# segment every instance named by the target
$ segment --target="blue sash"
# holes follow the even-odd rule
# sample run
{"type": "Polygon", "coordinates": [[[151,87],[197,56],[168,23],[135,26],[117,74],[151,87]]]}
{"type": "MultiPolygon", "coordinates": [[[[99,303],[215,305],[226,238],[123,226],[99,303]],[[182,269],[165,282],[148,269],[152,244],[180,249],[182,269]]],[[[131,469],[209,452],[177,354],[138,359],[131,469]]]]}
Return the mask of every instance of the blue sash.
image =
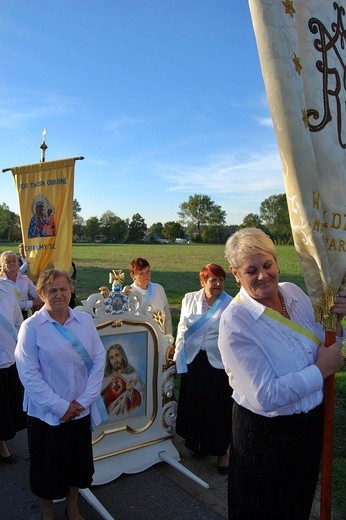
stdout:
{"type": "Polygon", "coordinates": [[[184,332],[184,342],[176,360],[176,368],[178,373],[186,373],[188,370],[186,360],[186,351],[185,353],[186,346],[195,336],[205,332],[209,329],[214,320],[218,318],[231,300],[231,297],[224,290],[210,308],[195,322],[184,332]]]}
{"type": "Polygon", "coordinates": [[[15,342],[17,342],[17,333],[14,327],[5,317],[0,314],[0,322],[1,324],[7,332],[8,332],[15,342]]]}
{"type": "MultiPolygon", "coordinates": [[[[54,321],[53,324],[57,330],[59,332],[69,341],[72,347],[77,353],[85,364],[89,375],[93,365],[92,359],[89,354],[78,338],[75,337],[72,331],[63,326],[59,323],[54,321]]],[[[108,414],[104,404],[103,400],[100,395],[95,402],[90,405],[91,413],[92,425],[95,426],[108,419],[108,414]]]]}
{"type": "Polygon", "coordinates": [[[150,303],[152,299],[153,295],[153,286],[152,282],[149,282],[145,295],[144,300],[145,302],[149,302],[150,303]]]}

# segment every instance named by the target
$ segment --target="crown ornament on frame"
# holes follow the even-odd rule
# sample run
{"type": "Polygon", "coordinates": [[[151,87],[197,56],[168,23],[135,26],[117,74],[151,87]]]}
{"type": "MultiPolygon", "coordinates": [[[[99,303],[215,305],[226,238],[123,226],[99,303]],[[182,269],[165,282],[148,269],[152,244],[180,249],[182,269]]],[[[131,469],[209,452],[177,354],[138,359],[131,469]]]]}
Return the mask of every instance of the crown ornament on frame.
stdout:
{"type": "Polygon", "coordinates": [[[114,269],[109,274],[109,282],[111,285],[111,290],[106,286],[99,287],[99,293],[95,293],[89,296],[86,300],[82,300],[80,310],[84,310],[94,317],[98,317],[106,315],[116,315],[127,312],[131,314],[142,314],[150,316],[159,326],[161,331],[164,332],[165,314],[161,309],[153,309],[151,304],[145,300],[142,295],[132,287],[127,285],[123,286],[125,275],[121,269],[114,269]]]}

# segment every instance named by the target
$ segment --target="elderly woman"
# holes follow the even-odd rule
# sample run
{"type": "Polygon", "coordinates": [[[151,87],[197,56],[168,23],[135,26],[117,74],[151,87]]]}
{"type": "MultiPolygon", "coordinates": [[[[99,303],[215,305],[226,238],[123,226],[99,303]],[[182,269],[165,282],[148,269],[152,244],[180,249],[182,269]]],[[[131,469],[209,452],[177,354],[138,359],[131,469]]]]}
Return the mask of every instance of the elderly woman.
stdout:
{"type": "Polygon", "coordinates": [[[227,378],[218,348],[218,338],[219,320],[222,312],[230,302],[232,298],[224,290],[224,285],[226,274],[223,268],[219,265],[210,263],[201,269],[199,276],[200,283],[202,288],[198,291],[187,293],[182,300],[181,314],[177,332],[174,357],[178,373],[182,373],[180,387],[176,430],[179,435],[184,438],[186,447],[193,452],[194,456],[209,455],[217,456],[218,473],[227,475],[228,467],[228,451],[231,435],[232,391],[228,384],[227,378]]]}
{"type": "Polygon", "coordinates": [[[24,318],[27,318],[28,314],[28,310],[41,308],[43,304],[42,300],[40,299],[34,284],[28,277],[28,276],[20,272],[19,267],[18,256],[12,251],[5,251],[0,256],[0,281],[5,281],[9,283],[17,297],[24,318]]]}
{"type": "Polygon", "coordinates": [[[98,425],[105,416],[100,419],[99,412],[104,407],[100,394],[105,362],[105,350],[90,315],[67,307],[74,287],[66,271],[52,269],[41,272],[37,284],[37,290],[44,303],[44,307],[22,323],[19,333],[17,347],[15,353],[19,375],[25,388],[24,405],[28,415],[28,436],[30,459],[30,483],[32,492],[42,499],[43,519],[48,520],[54,519],[53,499],[61,499],[67,496],[66,518],[70,520],[79,520],[83,518],[78,509],[78,488],[85,488],[91,485],[94,468],[93,461],[90,423],[98,425]]]}
{"type": "Polygon", "coordinates": [[[0,462],[11,464],[16,463],[16,457],[9,452],[6,442],[15,437],[16,432],[26,428],[26,416],[23,410],[22,404],[23,398],[23,389],[19,379],[16,367],[14,354],[16,345],[18,331],[23,319],[17,299],[12,290],[7,284],[0,283],[0,408],[1,412],[0,429],[0,462]]]}
{"type": "MultiPolygon", "coordinates": [[[[341,344],[337,342],[328,348],[323,345],[323,331],[320,323],[315,322],[313,309],[309,297],[298,287],[291,283],[278,283],[278,273],[277,254],[272,240],[261,230],[253,228],[243,228],[227,240],[225,254],[240,291],[222,315],[220,322],[219,345],[223,362],[234,392],[232,449],[229,476],[229,517],[233,520],[256,519],[277,520],[308,520],[318,477],[320,461],[323,412],[322,408],[324,379],[338,371],[343,365],[341,344]]],[[[346,292],[341,292],[332,311],[341,316],[346,312],[346,292]]]]}
{"type": "Polygon", "coordinates": [[[170,310],[166,294],[163,287],[156,283],[151,282],[151,275],[150,264],[146,259],[138,257],[134,259],[130,262],[129,269],[130,275],[133,281],[131,287],[142,295],[144,301],[151,305],[153,311],[158,310],[163,311],[165,316],[164,329],[166,334],[172,334],[172,322],[170,310]]]}

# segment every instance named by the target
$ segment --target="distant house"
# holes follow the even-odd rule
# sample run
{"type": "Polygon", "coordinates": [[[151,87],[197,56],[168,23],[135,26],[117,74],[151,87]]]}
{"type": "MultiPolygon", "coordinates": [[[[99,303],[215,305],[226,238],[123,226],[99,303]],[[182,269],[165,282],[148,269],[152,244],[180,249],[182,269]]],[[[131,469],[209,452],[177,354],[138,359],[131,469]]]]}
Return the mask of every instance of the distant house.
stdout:
{"type": "Polygon", "coordinates": [[[164,237],[161,235],[155,233],[149,232],[147,232],[144,237],[143,241],[147,243],[169,243],[169,240],[168,240],[164,237]]]}

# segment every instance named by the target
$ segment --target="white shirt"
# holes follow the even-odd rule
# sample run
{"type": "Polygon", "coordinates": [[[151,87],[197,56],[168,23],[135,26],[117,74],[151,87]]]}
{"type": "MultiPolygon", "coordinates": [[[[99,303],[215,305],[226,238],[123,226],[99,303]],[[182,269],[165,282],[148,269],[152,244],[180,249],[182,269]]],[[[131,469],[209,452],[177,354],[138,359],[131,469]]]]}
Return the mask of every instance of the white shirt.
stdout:
{"type": "Polygon", "coordinates": [[[9,280],[5,274],[1,277],[0,281],[4,281],[11,285],[12,288],[18,299],[21,310],[27,310],[33,308],[33,303],[32,299],[38,299],[38,294],[36,288],[34,284],[27,275],[22,274],[18,271],[16,281],[9,280]],[[31,300],[29,296],[32,298],[31,300]]]}
{"type": "MultiPolygon", "coordinates": [[[[215,368],[222,369],[224,368],[221,358],[220,352],[218,348],[219,319],[215,319],[209,328],[205,333],[197,334],[185,347],[185,353],[186,363],[190,364],[194,359],[200,350],[205,350],[210,364],[215,368]]],[[[176,359],[184,344],[184,335],[187,329],[201,317],[203,313],[204,290],[203,288],[198,291],[186,293],[182,301],[180,318],[177,331],[177,335],[175,345],[175,352],[174,359],[176,359]]],[[[231,296],[228,295],[227,301],[231,302],[231,296]]]]}
{"type": "Polygon", "coordinates": [[[26,259],[27,258],[20,257],[19,265],[20,263],[19,271],[21,274],[25,274],[26,273],[28,269],[28,265],[26,259]]]}
{"type": "Polygon", "coordinates": [[[105,357],[105,349],[98,334],[94,323],[90,315],[84,312],[69,309],[69,317],[63,326],[70,330],[78,338],[91,358],[93,365],[89,375],[84,362],[65,337],[54,327],[52,319],[44,306],[32,316],[24,321],[20,329],[15,354],[19,376],[25,389],[24,400],[24,409],[31,416],[36,417],[51,425],[58,425],[73,399],[77,401],[86,409],[80,414],[80,418],[90,413],[90,405],[99,397],[104,373],[105,357]]]}
{"type": "MultiPolygon", "coordinates": [[[[23,320],[22,314],[19,305],[18,301],[12,290],[8,284],[0,283],[0,313],[13,327],[17,333],[23,320]]],[[[15,363],[14,350],[15,352],[16,342],[8,330],[2,325],[0,320],[0,368],[7,368],[15,363]]]]}
{"type": "MultiPolygon", "coordinates": [[[[150,282],[151,286],[151,296],[150,301],[148,300],[148,304],[150,303],[153,311],[158,310],[162,310],[165,314],[165,334],[172,334],[172,322],[170,310],[168,301],[164,290],[162,286],[156,283],[150,282]]],[[[142,295],[145,300],[146,296],[148,298],[148,289],[144,290],[133,282],[131,285],[132,289],[138,291],[142,295]]]]}
{"type": "MultiPolygon", "coordinates": [[[[321,403],[323,398],[323,376],[315,364],[317,357],[317,344],[283,324],[263,314],[266,307],[249,296],[242,287],[239,294],[222,314],[220,322],[219,347],[230,384],[234,388],[233,397],[238,404],[258,414],[267,416],[286,415],[309,411],[321,403]]],[[[315,322],[313,310],[309,297],[296,285],[287,282],[278,284],[284,298],[286,307],[292,321],[301,325],[316,335],[320,341],[324,341],[322,325],[315,322]]]]}

